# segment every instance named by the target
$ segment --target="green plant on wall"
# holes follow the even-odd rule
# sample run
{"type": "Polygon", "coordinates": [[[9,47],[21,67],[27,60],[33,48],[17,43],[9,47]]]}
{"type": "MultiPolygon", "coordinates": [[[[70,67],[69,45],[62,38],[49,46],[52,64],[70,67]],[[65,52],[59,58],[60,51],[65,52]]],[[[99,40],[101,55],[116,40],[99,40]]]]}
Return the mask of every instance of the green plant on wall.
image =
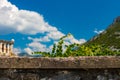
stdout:
{"type": "Polygon", "coordinates": [[[69,34],[62,37],[60,39],[58,42],[58,43],[53,45],[52,52],[51,53],[49,52],[36,52],[33,54],[40,54],[45,57],[48,57],[46,56],[51,57],[62,57],[77,56],[116,56],[120,55],[120,51],[112,51],[108,46],[101,44],[103,45],[99,44],[94,43],[96,44],[82,44],[82,45],[74,43],[74,44],[69,45],[65,45],[65,49],[66,47],[65,51],[63,51],[64,47],[63,49],[64,42],[64,39],[68,37],[72,36],[70,33],[69,34]]]}
{"type": "Polygon", "coordinates": [[[63,57],[64,53],[63,54],[63,49],[64,39],[68,37],[72,36],[70,33],[66,35],[62,37],[61,37],[57,44],[54,44],[53,46],[51,55],[54,55],[56,57],[63,57]]]}

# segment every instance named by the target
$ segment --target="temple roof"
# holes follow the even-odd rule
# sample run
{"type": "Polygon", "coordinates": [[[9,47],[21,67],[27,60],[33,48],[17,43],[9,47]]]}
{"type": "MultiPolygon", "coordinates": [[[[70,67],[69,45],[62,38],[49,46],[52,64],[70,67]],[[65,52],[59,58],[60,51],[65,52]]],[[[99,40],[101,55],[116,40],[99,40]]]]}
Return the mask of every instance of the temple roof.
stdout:
{"type": "Polygon", "coordinates": [[[0,44],[2,41],[2,43],[13,44],[14,44],[14,41],[10,41],[4,40],[0,40],[0,44]]]}

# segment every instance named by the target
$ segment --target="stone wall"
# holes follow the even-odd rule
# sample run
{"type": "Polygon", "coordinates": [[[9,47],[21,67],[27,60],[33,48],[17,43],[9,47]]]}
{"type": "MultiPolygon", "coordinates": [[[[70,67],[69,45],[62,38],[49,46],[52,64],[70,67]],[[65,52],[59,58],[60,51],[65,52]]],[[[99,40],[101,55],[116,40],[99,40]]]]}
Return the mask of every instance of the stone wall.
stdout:
{"type": "Polygon", "coordinates": [[[43,58],[45,57],[40,58],[20,57],[0,57],[0,68],[15,68],[19,69],[21,68],[26,69],[30,68],[33,69],[31,68],[36,69],[47,69],[45,68],[49,69],[54,68],[52,69],[56,68],[61,69],[65,69],[72,68],[70,69],[86,68],[84,69],[89,68],[94,68],[92,69],[97,68],[120,68],[120,57],[118,56],[105,56],[107,57],[101,56],[98,57],[96,56],[92,57],[76,57],[60,58],[43,58]]]}
{"type": "Polygon", "coordinates": [[[0,80],[120,80],[120,69],[64,69],[66,70],[62,69],[6,69],[2,70],[1,68],[0,73],[0,80]]]}
{"type": "Polygon", "coordinates": [[[0,80],[120,80],[120,57],[118,56],[101,57],[103,56],[99,57],[78,57],[60,58],[35,58],[21,57],[23,58],[17,57],[1,57],[0,60],[0,80]]]}

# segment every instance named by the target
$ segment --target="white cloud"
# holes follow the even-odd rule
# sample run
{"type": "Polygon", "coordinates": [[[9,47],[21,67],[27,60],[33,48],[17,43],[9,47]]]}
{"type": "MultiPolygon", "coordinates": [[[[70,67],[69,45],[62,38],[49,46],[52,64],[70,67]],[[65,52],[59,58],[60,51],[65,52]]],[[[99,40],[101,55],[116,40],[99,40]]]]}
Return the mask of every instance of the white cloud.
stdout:
{"type": "Polygon", "coordinates": [[[86,42],[86,40],[84,39],[77,40],[74,36],[70,36],[66,38],[65,37],[65,42],[69,42],[69,44],[75,44],[73,43],[82,44],[86,42]]]}
{"type": "MultiPolygon", "coordinates": [[[[43,44],[40,42],[41,38],[39,39],[34,38],[30,37],[27,38],[30,40],[32,40],[32,42],[27,45],[28,47],[24,49],[24,50],[30,54],[31,53],[35,51],[49,52],[51,52],[53,47],[52,43],[48,48],[45,44],[43,44]]],[[[63,46],[63,50],[64,52],[66,48],[65,45],[69,45],[74,43],[81,44],[85,43],[86,41],[87,40],[83,39],[78,40],[76,39],[72,36],[73,37],[69,37],[65,39],[63,46]]],[[[56,44],[58,44],[58,40],[56,41],[55,39],[54,42],[56,44]]]]}
{"type": "MultiPolygon", "coordinates": [[[[27,10],[22,10],[17,7],[11,3],[7,0],[0,0],[0,34],[1,34],[18,33],[30,35],[36,35],[38,33],[46,35],[42,37],[38,37],[32,38],[33,37],[28,37],[28,40],[32,40],[32,42],[30,43],[28,43],[27,48],[26,48],[23,50],[29,53],[31,53],[33,51],[50,51],[52,47],[52,46],[47,47],[44,43],[43,45],[42,42],[50,42],[51,40],[58,41],[58,39],[65,35],[65,34],[61,32],[55,27],[50,25],[45,21],[43,16],[40,14],[36,12],[27,10]]],[[[73,37],[72,36],[69,40],[70,44],[73,43],[78,43],[80,44],[85,41],[83,40],[78,40],[73,37]]],[[[17,54],[18,52],[22,50],[16,48],[14,49],[17,54]]]]}
{"type": "MultiPolygon", "coordinates": [[[[32,42],[28,44],[29,49],[33,50],[34,51],[44,51],[42,52],[50,51],[51,52],[53,45],[52,44],[48,47],[40,42],[45,42],[41,40],[43,39],[41,38],[36,38],[28,37],[29,40],[32,40],[32,42]]],[[[63,47],[63,51],[65,51],[66,47],[65,49],[65,45],[69,45],[74,43],[81,44],[85,43],[86,41],[87,40],[83,39],[78,40],[73,37],[75,36],[70,36],[66,38],[65,37],[63,47]]],[[[60,37],[53,38],[57,40],[54,40],[54,43],[57,44],[58,44],[58,39],[61,39],[59,38],[63,36],[61,34],[60,37]]],[[[48,37],[48,41],[51,37],[53,37],[55,36],[52,36],[52,33],[49,37],[48,35],[43,37],[48,37]]],[[[53,35],[55,34],[56,36],[55,32],[53,35]]]]}
{"type": "Polygon", "coordinates": [[[48,42],[52,40],[50,39],[55,40],[59,40],[62,36],[66,35],[59,31],[50,31],[52,32],[48,32],[45,36],[37,38],[28,37],[28,40],[31,40],[35,42],[48,42]]]}
{"type": "Polygon", "coordinates": [[[96,29],[95,28],[94,33],[99,34],[105,31],[103,30],[98,30],[96,29]]]}
{"type": "Polygon", "coordinates": [[[88,42],[84,39],[80,39],[79,42],[81,44],[86,43],[84,42],[88,42]]]}
{"type": "Polygon", "coordinates": [[[42,44],[39,42],[32,42],[28,44],[28,47],[34,51],[41,51],[45,52],[49,51],[49,47],[48,49],[46,45],[42,44]]]}
{"type": "Polygon", "coordinates": [[[36,38],[28,37],[28,40],[31,40],[35,42],[49,42],[50,40],[48,36],[43,36],[45,37],[36,38]]]}
{"type": "Polygon", "coordinates": [[[28,47],[23,50],[30,55],[32,54],[30,53],[34,52],[28,47]]]}
{"type": "Polygon", "coordinates": [[[38,13],[33,11],[23,10],[18,9],[17,7],[6,0],[0,0],[0,32],[1,34],[5,34],[14,33],[12,32],[16,33],[18,32],[24,34],[34,34],[48,32],[53,32],[53,31],[57,32],[57,31],[59,32],[56,27],[54,27],[50,25],[46,22],[44,21],[44,17],[38,13]],[[6,33],[2,31],[6,30],[6,33]]]}
{"type": "Polygon", "coordinates": [[[57,40],[61,38],[61,37],[65,35],[66,34],[61,33],[63,32],[57,31],[53,31],[49,33],[48,32],[47,36],[52,39],[57,40]]]}
{"type": "Polygon", "coordinates": [[[21,53],[22,50],[19,48],[13,48],[13,52],[17,55],[21,53]]]}

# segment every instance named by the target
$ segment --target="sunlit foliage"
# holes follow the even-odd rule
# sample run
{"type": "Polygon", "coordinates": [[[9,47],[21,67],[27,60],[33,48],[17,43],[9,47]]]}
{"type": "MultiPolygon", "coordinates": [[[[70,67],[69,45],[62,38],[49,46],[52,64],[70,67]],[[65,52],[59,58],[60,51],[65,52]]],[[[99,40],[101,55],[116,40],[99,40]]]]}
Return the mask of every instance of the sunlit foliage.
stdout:
{"type": "Polygon", "coordinates": [[[61,38],[60,39],[57,44],[53,44],[52,52],[34,52],[34,54],[39,54],[43,56],[44,57],[66,57],[73,56],[71,57],[80,56],[119,56],[120,55],[120,51],[112,51],[108,46],[104,45],[96,44],[97,43],[93,44],[88,45],[90,44],[82,44],[82,45],[74,43],[74,44],[69,45],[65,45],[65,49],[66,48],[64,52],[63,49],[64,39],[68,37],[73,36],[69,33],[68,35],[64,36],[61,38]]]}

